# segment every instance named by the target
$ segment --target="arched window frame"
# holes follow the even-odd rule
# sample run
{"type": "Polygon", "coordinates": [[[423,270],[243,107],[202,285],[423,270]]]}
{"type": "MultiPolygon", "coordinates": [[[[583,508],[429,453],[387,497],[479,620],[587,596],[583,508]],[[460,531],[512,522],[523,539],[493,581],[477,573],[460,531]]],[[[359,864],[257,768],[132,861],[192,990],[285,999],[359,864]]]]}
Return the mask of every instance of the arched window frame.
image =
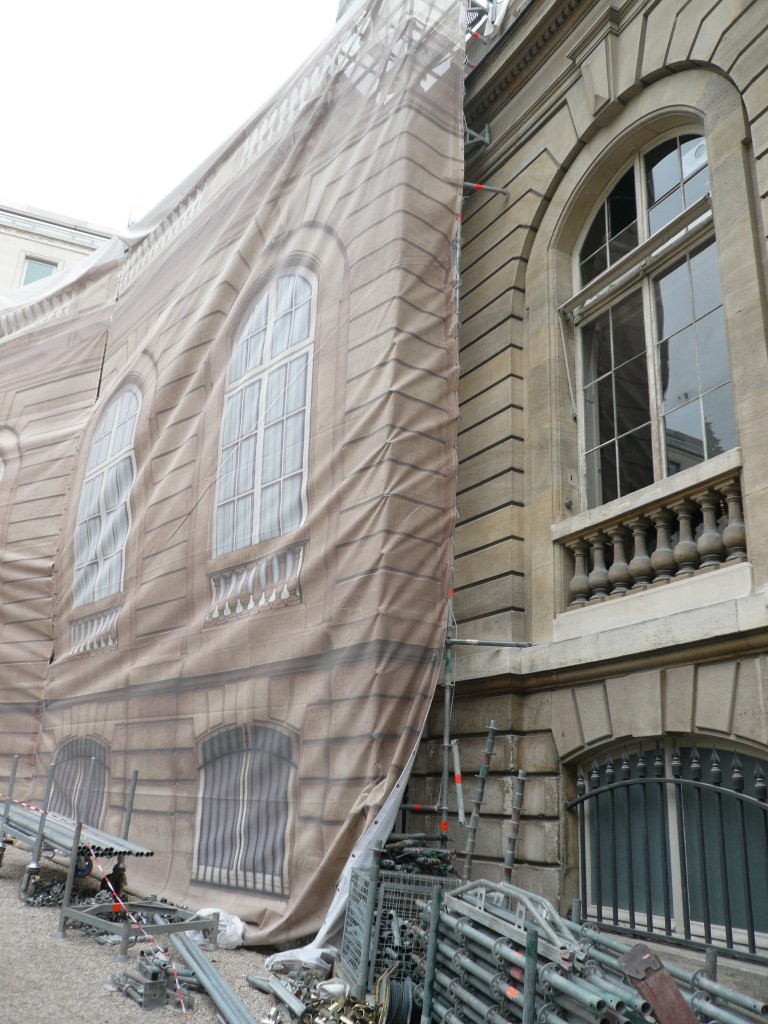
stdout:
{"type": "Polygon", "coordinates": [[[295,765],[291,735],[262,722],[222,729],[203,740],[200,746],[199,794],[192,881],[231,888],[245,888],[272,896],[283,897],[289,895],[286,871],[292,785],[295,765]]]}
{"type": "Polygon", "coordinates": [[[77,736],[65,740],[56,751],[55,762],[54,785],[49,810],[70,820],[82,822],[96,827],[100,825],[104,808],[108,774],[109,749],[101,739],[85,736],[77,736]],[[87,806],[83,805],[84,794],[93,758],[93,771],[87,806]]]}
{"type": "Polygon", "coordinates": [[[141,399],[138,389],[130,385],[121,389],[110,401],[98,421],[91,443],[86,471],[82,486],[75,537],[75,563],[73,583],[74,606],[79,607],[94,603],[121,592],[124,585],[125,547],[132,523],[130,496],[136,473],[134,439],[141,399]],[[109,490],[110,475],[118,493],[109,490]],[[119,534],[115,533],[120,516],[123,524],[119,534]]]}
{"type": "MultiPolygon", "coordinates": [[[[688,465],[702,462],[737,445],[732,396],[728,405],[729,429],[724,446],[676,467],[666,456],[664,424],[665,406],[656,346],[659,340],[654,288],[685,265],[687,274],[691,259],[711,251],[717,256],[713,215],[708,177],[681,212],[654,226],[651,234],[648,195],[644,176],[646,157],[672,140],[696,136],[706,142],[700,125],[676,129],[657,137],[616,174],[598,206],[586,217],[574,252],[573,271],[575,293],[560,308],[574,325],[579,339],[577,365],[579,437],[584,507],[595,507],[671,475],[688,465]],[[599,325],[610,324],[613,313],[623,305],[628,308],[634,299],[639,299],[644,335],[645,357],[643,368],[648,378],[648,430],[651,460],[641,471],[647,475],[625,489],[619,472],[614,491],[604,486],[596,452],[607,450],[602,434],[595,441],[601,411],[594,400],[600,373],[589,373],[588,334],[599,325]],[[637,213],[637,238],[593,278],[583,282],[580,263],[585,243],[598,217],[608,208],[615,189],[631,172],[634,176],[637,213]]],[[[688,176],[683,168],[685,185],[695,180],[709,165],[703,164],[688,176]]],[[[726,324],[723,316],[722,339],[726,363],[729,349],[726,324]]],[[[628,437],[615,427],[616,451],[628,437]]],[[[722,286],[718,269],[719,307],[722,315],[722,286]]],[[[728,376],[719,386],[730,386],[731,374],[729,367],[728,376]]],[[[636,444],[636,451],[643,451],[643,445],[636,444]]]]}
{"type": "Polygon", "coordinates": [[[248,303],[246,313],[239,320],[225,382],[222,420],[218,449],[218,473],[212,543],[214,558],[293,533],[304,522],[307,512],[307,479],[314,340],[317,314],[317,277],[306,268],[289,266],[272,275],[248,303]],[[297,421],[301,415],[300,448],[286,466],[286,444],[267,449],[269,434],[284,433],[288,420],[297,421]],[[301,282],[308,290],[300,302],[292,302],[288,308],[281,308],[286,282],[301,282]],[[276,394],[270,400],[270,388],[285,372],[286,382],[278,397],[294,402],[282,415],[275,416],[276,394]],[[278,342],[277,324],[291,317],[287,343],[278,342]],[[302,316],[306,318],[306,330],[293,339],[293,326],[302,316]],[[268,505],[268,495],[278,494],[277,503],[268,505]],[[265,482],[264,472],[272,473],[265,482]]]}

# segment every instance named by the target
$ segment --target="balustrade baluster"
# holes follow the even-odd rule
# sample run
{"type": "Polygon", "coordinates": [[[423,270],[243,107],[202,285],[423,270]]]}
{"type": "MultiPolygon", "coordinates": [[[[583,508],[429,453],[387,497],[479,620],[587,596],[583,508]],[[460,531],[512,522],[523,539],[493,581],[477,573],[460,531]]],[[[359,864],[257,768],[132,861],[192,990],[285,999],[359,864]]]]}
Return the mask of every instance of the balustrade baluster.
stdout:
{"type": "Polygon", "coordinates": [[[582,538],[570,542],[566,545],[573,554],[575,562],[573,575],[569,585],[569,590],[571,598],[570,605],[577,607],[585,605],[591,594],[591,589],[587,570],[590,545],[586,539],[582,538]]]}
{"type": "Polygon", "coordinates": [[[730,564],[747,561],[745,524],[743,518],[741,493],[738,479],[734,479],[723,485],[720,489],[726,501],[728,512],[728,523],[723,533],[723,540],[727,553],[726,562],[730,564]]]}
{"type": "Polygon", "coordinates": [[[703,521],[703,529],[698,538],[697,545],[701,558],[699,569],[710,571],[719,567],[725,555],[725,546],[717,527],[717,514],[720,502],[720,495],[710,489],[693,496],[693,500],[698,503],[702,511],[703,521]]]}
{"type": "Polygon", "coordinates": [[[651,581],[653,573],[651,559],[648,553],[647,544],[647,531],[651,524],[649,520],[641,516],[630,521],[628,525],[632,531],[634,543],[634,552],[633,557],[629,564],[629,571],[634,581],[632,590],[643,590],[647,588],[651,581]]]}
{"type": "Polygon", "coordinates": [[[587,542],[591,544],[593,556],[593,568],[588,577],[588,581],[593,593],[589,599],[594,602],[604,601],[608,594],[610,586],[609,574],[605,561],[605,549],[609,541],[608,536],[601,532],[587,536],[587,542]]]}
{"type": "Polygon", "coordinates": [[[692,517],[696,511],[696,506],[687,498],[671,506],[678,518],[680,537],[673,550],[674,556],[678,569],[675,575],[680,578],[693,575],[699,563],[699,550],[693,535],[692,517]]]}
{"type": "Polygon", "coordinates": [[[613,557],[612,564],[609,570],[609,580],[612,586],[611,597],[625,595],[633,582],[626,555],[626,544],[629,534],[627,528],[621,525],[616,525],[606,531],[611,539],[613,550],[613,557]]]}
{"type": "Polygon", "coordinates": [[[650,512],[649,517],[656,528],[656,546],[650,557],[653,574],[653,584],[668,584],[677,568],[670,540],[675,516],[668,508],[659,508],[650,512]]]}

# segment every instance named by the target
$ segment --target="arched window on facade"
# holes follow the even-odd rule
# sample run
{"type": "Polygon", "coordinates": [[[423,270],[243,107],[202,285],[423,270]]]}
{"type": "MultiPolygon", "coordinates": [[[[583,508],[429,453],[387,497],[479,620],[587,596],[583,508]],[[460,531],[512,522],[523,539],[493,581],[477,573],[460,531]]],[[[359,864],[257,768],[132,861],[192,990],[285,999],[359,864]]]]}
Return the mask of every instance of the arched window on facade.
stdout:
{"type": "Polygon", "coordinates": [[[138,393],[132,388],[125,388],[110,402],[98,423],[91,447],[81,495],[75,541],[76,559],[74,581],[74,604],[78,608],[122,591],[124,570],[124,549],[131,521],[129,496],[136,472],[134,434],[140,401],[138,393]]]}
{"type": "Polygon", "coordinates": [[[95,827],[99,826],[104,807],[108,767],[108,748],[102,741],[91,737],[75,737],[64,741],[55,754],[54,784],[49,809],[71,820],[80,821],[95,827]],[[93,764],[90,791],[85,805],[87,781],[93,764]]]}
{"type": "Polygon", "coordinates": [[[312,351],[315,321],[315,284],[303,271],[277,275],[257,296],[238,333],[226,380],[225,401],[219,452],[219,470],[213,546],[216,556],[290,533],[300,525],[306,515],[306,481],[312,351]]]}
{"type": "Polygon", "coordinates": [[[610,191],[589,224],[578,252],[579,293],[568,303],[581,330],[581,387],[587,502],[594,508],[737,446],[728,346],[717,252],[710,201],[706,141],[699,133],[673,136],[638,155],[610,191]]]}
{"type": "Polygon", "coordinates": [[[284,871],[289,813],[289,787],[293,765],[290,736],[268,726],[253,724],[216,733],[202,743],[201,788],[194,859],[193,880],[226,887],[245,888],[270,895],[283,896],[289,894],[284,871]]]}
{"type": "Polygon", "coordinates": [[[767,765],[750,753],[706,746],[699,735],[695,744],[661,739],[619,749],[580,765],[577,777],[578,797],[567,805],[578,812],[581,890],[585,916],[602,924],[694,944],[718,946],[764,956],[768,955],[768,792],[766,788],[767,765]]]}

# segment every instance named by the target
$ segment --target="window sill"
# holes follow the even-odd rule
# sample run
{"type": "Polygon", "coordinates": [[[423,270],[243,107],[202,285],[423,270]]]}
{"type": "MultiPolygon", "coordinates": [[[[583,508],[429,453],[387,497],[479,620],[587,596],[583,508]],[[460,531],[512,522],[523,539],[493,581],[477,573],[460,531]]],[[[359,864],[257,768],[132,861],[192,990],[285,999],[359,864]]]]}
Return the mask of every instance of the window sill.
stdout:
{"type": "Polygon", "coordinates": [[[742,455],[740,447],[731,450],[632,493],[600,506],[572,516],[551,526],[552,541],[562,542],[579,534],[604,528],[608,524],[620,521],[644,507],[669,501],[686,493],[717,481],[721,477],[740,470],[742,465],[742,455]]]}

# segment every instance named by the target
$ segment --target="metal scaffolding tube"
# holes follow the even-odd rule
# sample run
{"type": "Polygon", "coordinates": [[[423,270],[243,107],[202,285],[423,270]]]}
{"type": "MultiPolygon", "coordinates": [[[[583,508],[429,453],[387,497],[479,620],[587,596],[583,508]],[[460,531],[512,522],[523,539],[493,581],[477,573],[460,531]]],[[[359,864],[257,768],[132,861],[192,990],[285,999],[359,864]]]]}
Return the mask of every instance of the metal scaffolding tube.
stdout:
{"type": "MultiPolygon", "coordinates": [[[[256,1024],[255,1020],[233,991],[200,950],[195,942],[181,933],[168,935],[170,941],[182,957],[187,961],[227,1024],[256,1024]]],[[[165,924],[165,919],[160,915],[154,915],[154,919],[157,924],[165,924]]]]}
{"type": "Polygon", "coordinates": [[[464,882],[469,881],[473,857],[476,835],[479,823],[480,811],[484,795],[485,783],[489,773],[490,760],[492,756],[497,728],[495,720],[491,720],[488,729],[488,733],[479,776],[477,789],[473,802],[473,809],[470,820],[464,857],[463,876],[464,882]]]}

